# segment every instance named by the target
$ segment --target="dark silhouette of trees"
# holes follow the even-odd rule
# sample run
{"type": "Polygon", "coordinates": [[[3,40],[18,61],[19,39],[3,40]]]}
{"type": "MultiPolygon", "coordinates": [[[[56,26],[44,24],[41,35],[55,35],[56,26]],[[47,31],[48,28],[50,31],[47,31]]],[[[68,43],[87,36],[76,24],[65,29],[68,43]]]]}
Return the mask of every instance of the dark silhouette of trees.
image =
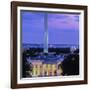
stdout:
{"type": "Polygon", "coordinates": [[[79,53],[79,49],[77,49],[73,52],[76,53],[78,54],[79,53]]]}
{"type": "Polygon", "coordinates": [[[29,56],[30,57],[35,57],[40,55],[38,54],[44,50],[41,48],[28,48],[30,49],[26,50],[26,52],[29,56]]]}
{"type": "Polygon", "coordinates": [[[26,72],[28,71],[32,72],[32,64],[27,61],[27,59],[29,56],[28,51],[24,51],[23,53],[22,60],[22,77],[31,77],[31,73],[26,72]]]}
{"type": "Polygon", "coordinates": [[[79,75],[79,55],[77,54],[71,54],[67,56],[64,60],[63,62],[62,60],[62,64],[58,67],[62,66],[61,67],[63,71],[63,75],[79,75]]]}
{"type": "Polygon", "coordinates": [[[70,53],[70,48],[49,48],[49,50],[48,48],[49,52],[56,52],[56,54],[58,54],[65,53],[63,54],[67,53],[70,53]]]}

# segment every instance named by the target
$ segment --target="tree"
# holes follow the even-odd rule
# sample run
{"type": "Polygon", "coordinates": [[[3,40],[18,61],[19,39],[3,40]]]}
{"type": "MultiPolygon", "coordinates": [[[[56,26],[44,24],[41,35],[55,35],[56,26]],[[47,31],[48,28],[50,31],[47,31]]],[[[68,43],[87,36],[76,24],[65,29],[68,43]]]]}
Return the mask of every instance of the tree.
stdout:
{"type": "Polygon", "coordinates": [[[25,77],[29,77],[27,76],[31,77],[32,76],[31,73],[26,72],[28,71],[32,72],[32,64],[27,61],[28,56],[29,57],[26,50],[25,52],[24,50],[22,58],[22,76],[25,77]]]}
{"type": "Polygon", "coordinates": [[[63,70],[63,75],[79,75],[79,55],[77,54],[71,54],[67,56],[64,60],[63,62],[62,60],[62,65],[61,66],[63,70]]]}

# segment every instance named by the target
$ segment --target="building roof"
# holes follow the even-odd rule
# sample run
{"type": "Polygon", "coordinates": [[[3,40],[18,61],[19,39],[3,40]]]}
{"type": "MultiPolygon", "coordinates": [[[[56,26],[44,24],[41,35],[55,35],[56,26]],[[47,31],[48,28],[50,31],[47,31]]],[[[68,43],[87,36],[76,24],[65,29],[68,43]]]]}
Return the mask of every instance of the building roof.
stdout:
{"type": "Polygon", "coordinates": [[[47,64],[55,64],[61,61],[63,61],[64,57],[61,55],[55,55],[52,53],[48,53],[50,54],[44,55],[45,54],[41,55],[40,55],[36,57],[26,59],[30,62],[34,62],[32,61],[37,62],[41,62],[47,64]]]}

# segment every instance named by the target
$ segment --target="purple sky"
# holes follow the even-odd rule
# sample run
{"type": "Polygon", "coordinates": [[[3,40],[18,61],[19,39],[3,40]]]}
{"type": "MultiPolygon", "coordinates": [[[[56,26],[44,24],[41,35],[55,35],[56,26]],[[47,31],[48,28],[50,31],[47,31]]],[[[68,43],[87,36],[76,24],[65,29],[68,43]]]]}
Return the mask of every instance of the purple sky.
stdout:
{"type": "MultiPolygon", "coordinates": [[[[57,13],[59,14],[53,13],[47,13],[47,20],[49,40],[49,44],[77,44],[78,46],[79,42],[79,14],[71,14],[57,13]]],[[[44,29],[45,31],[44,27],[45,23],[44,25],[44,19],[45,13],[43,12],[35,12],[25,11],[21,11],[22,21],[22,43],[38,44],[43,44],[44,42],[44,29]]]]}

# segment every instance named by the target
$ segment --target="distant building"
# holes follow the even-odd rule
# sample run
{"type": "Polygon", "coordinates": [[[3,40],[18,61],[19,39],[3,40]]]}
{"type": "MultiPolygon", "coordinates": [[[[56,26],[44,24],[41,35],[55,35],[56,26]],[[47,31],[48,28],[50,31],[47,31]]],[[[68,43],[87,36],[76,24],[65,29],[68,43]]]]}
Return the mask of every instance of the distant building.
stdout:
{"type": "Polygon", "coordinates": [[[32,72],[32,77],[46,76],[54,76],[61,75],[62,71],[59,67],[58,69],[58,64],[60,64],[60,61],[51,61],[53,62],[49,61],[37,60],[32,60],[30,61],[33,67],[32,72]]]}

